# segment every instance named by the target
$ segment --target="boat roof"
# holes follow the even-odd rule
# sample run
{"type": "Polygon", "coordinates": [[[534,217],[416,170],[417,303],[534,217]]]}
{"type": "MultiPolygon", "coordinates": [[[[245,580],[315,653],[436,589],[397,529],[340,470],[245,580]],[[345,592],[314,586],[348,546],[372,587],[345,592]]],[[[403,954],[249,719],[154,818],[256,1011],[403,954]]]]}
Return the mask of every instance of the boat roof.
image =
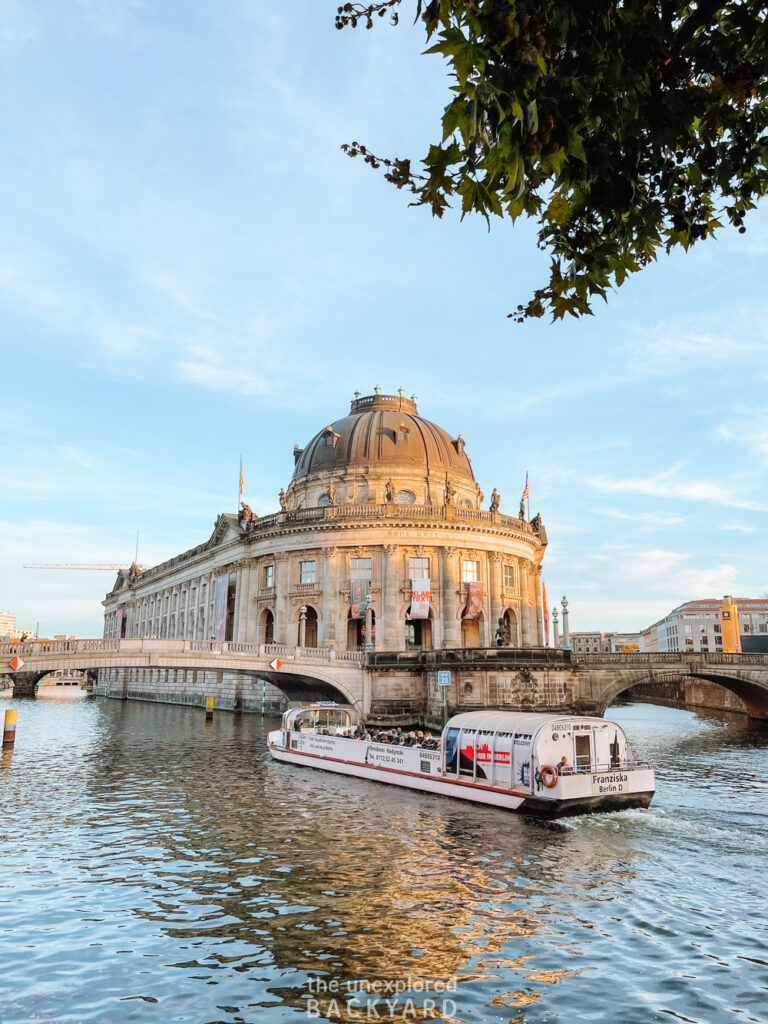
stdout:
{"type": "Polygon", "coordinates": [[[340,712],[356,720],[358,716],[357,711],[353,706],[345,704],[341,704],[331,701],[324,701],[311,704],[289,707],[284,714],[288,720],[292,720],[299,716],[306,715],[317,712],[340,712]]]}
{"type": "Polygon", "coordinates": [[[523,711],[513,711],[489,709],[459,713],[448,720],[445,728],[481,729],[498,732],[512,732],[532,735],[547,724],[563,721],[580,721],[593,720],[596,716],[580,716],[551,713],[534,713],[523,711]]]}

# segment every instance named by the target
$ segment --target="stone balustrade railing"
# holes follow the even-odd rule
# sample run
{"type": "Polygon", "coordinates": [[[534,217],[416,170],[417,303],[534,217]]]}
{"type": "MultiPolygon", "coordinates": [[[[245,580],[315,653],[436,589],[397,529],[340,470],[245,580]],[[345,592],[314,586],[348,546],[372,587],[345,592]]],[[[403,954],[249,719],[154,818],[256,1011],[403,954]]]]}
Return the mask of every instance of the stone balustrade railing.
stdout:
{"type": "Polygon", "coordinates": [[[224,655],[241,655],[253,658],[266,658],[299,659],[309,661],[323,661],[340,660],[362,663],[364,656],[363,652],[353,651],[337,652],[328,648],[302,647],[283,644],[258,644],[254,643],[193,640],[124,638],[120,639],[84,639],[60,641],[37,641],[0,644],[0,657],[38,658],[49,655],[93,653],[114,654],[132,654],[155,653],[161,655],[177,655],[186,653],[224,655]]]}

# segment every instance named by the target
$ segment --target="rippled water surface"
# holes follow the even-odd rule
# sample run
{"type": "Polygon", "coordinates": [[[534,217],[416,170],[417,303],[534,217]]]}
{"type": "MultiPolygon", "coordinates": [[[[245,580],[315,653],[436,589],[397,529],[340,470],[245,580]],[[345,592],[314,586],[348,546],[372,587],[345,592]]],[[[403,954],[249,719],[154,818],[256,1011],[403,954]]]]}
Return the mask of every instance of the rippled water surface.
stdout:
{"type": "Polygon", "coordinates": [[[17,748],[3,755],[0,773],[0,1022],[9,1024],[45,1021],[115,1024],[434,1019],[457,1022],[712,1022],[768,1021],[768,731],[739,716],[697,715],[647,704],[610,709],[633,739],[636,753],[656,763],[658,792],[651,809],[582,817],[554,823],[272,762],[264,752],[267,720],[221,712],[207,726],[200,709],[91,699],[76,705],[20,700],[17,748]]]}

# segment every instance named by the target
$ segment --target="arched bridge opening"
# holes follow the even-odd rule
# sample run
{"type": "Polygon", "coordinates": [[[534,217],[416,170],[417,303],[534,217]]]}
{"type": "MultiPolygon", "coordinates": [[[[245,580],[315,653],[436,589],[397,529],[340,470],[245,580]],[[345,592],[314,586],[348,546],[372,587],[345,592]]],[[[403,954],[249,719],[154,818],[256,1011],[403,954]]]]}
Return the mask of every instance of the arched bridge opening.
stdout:
{"type": "Polygon", "coordinates": [[[320,701],[333,701],[340,704],[357,704],[358,700],[354,694],[346,692],[341,686],[308,674],[292,672],[270,672],[258,671],[257,677],[270,683],[284,694],[289,703],[312,703],[320,701]]]}
{"type": "Polygon", "coordinates": [[[599,714],[604,715],[609,706],[624,693],[637,686],[647,687],[651,692],[656,685],[660,688],[665,684],[676,684],[682,687],[686,681],[701,680],[715,684],[730,692],[739,698],[751,718],[768,720],[768,677],[765,683],[751,678],[741,678],[737,672],[727,673],[716,671],[699,671],[655,672],[642,671],[622,673],[620,678],[616,679],[604,690],[599,699],[599,714]]]}

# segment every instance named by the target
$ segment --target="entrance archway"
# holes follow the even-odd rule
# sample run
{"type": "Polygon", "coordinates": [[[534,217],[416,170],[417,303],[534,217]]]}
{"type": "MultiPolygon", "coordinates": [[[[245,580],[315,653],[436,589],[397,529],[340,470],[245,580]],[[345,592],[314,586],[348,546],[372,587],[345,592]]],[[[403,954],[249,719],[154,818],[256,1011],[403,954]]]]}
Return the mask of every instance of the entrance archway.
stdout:
{"type": "Polygon", "coordinates": [[[503,621],[505,637],[504,641],[506,645],[510,645],[516,647],[520,646],[517,617],[513,609],[509,608],[504,611],[503,621]]]}
{"type": "MultiPolygon", "coordinates": [[[[363,649],[367,646],[366,622],[366,618],[352,618],[351,609],[348,614],[347,629],[347,650],[359,650],[363,649]]],[[[370,649],[375,648],[376,625],[376,619],[375,612],[371,608],[371,626],[370,649]]]]}
{"type": "Polygon", "coordinates": [[[259,628],[259,634],[260,642],[266,644],[270,644],[274,643],[274,616],[271,610],[266,609],[261,613],[259,628]]]}
{"type": "Polygon", "coordinates": [[[461,647],[480,647],[484,628],[484,621],[482,613],[477,619],[467,619],[464,614],[467,608],[462,610],[461,627],[461,647]]]}
{"type": "Polygon", "coordinates": [[[409,619],[410,605],[406,611],[404,624],[405,628],[405,650],[425,650],[432,649],[433,645],[432,611],[430,607],[428,619],[409,619]]]}
{"type": "MultiPolygon", "coordinates": [[[[318,618],[316,610],[312,606],[306,605],[306,620],[304,632],[304,647],[317,647],[318,637],[318,618]]],[[[298,612],[299,617],[297,621],[297,645],[301,645],[301,612],[298,612]]]]}

